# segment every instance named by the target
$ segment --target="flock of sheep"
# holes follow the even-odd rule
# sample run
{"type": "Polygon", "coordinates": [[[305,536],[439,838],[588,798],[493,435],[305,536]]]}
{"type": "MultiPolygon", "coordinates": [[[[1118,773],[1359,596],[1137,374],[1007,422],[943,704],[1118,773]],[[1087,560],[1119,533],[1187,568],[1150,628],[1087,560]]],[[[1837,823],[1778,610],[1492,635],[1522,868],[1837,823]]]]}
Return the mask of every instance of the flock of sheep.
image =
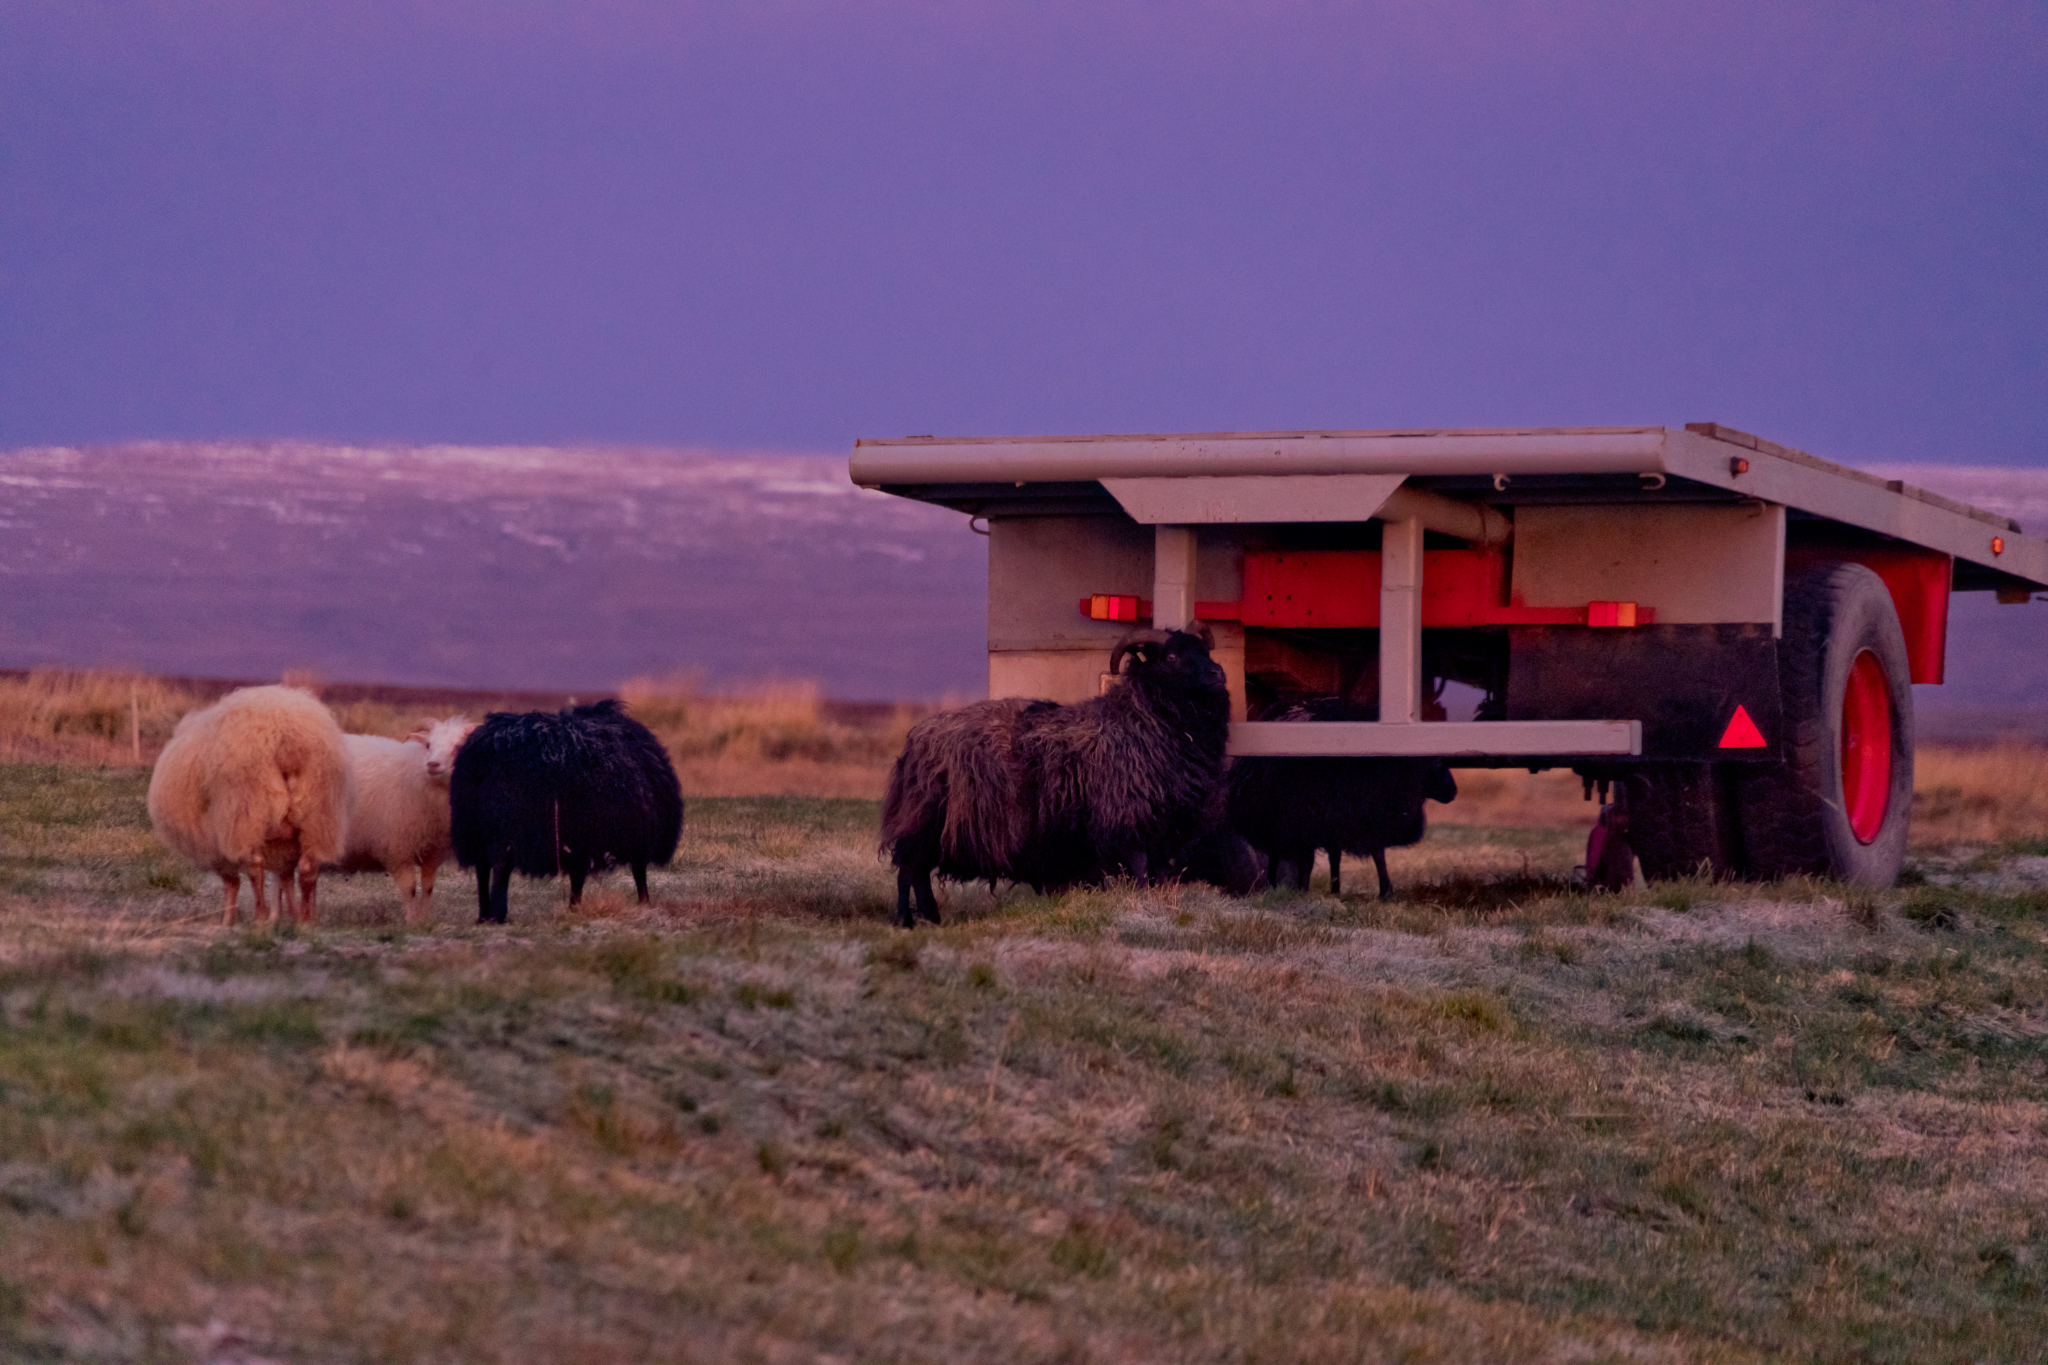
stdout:
{"type": "Polygon", "coordinates": [[[146,800],[153,827],[168,846],[223,879],[225,924],[235,924],[241,879],[250,881],[257,919],[271,918],[266,879],[277,874],[279,914],[311,922],[320,871],[386,870],[394,878],[407,921],[429,917],[436,871],[451,853],[477,876],[481,920],[504,922],[510,873],[569,876],[574,904],[589,873],[622,864],[631,866],[641,902],[647,903],[646,868],[670,861],[680,839],[684,810],[679,781],[660,742],[613,700],[551,713],[491,714],[480,726],[461,717],[426,722],[404,741],[343,733],[331,712],[308,692],[282,685],[239,689],[180,720],[155,766],[146,800]]]}
{"type": "MultiPolygon", "coordinates": [[[[1128,874],[1141,886],[1158,877],[1197,877],[1240,894],[1283,881],[1305,888],[1316,848],[1328,849],[1335,893],[1343,851],[1375,858],[1382,897],[1391,893],[1383,850],[1422,838],[1424,799],[1450,800],[1457,791],[1441,761],[1413,759],[1245,759],[1226,764],[1229,690],[1205,635],[1141,630],[1117,644],[1109,664],[1123,684],[1077,705],[1000,698],[937,714],[913,726],[891,773],[882,813],[882,847],[898,871],[897,923],[940,919],[931,877],[1029,884],[1041,892],[1128,874]]],[[[278,913],[311,922],[321,870],[389,872],[408,922],[429,918],[437,869],[450,855],[476,873],[480,921],[505,922],[510,875],[568,876],[573,906],[592,872],[629,866],[641,904],[648,903],[647,867],[669,863],[680,841],[685,802],[663,745],[615,700],[545,712],[425,721],[406,741],[343,733],[331,712],[308,692],[285,686],[246,687],[182,718],[157,762],[147,795],[151,823],[166,845],[223,880],[225,924],[235,924],[242,879],[250,881],[257,919],[269,920],[268,877],[277,876],[278,913]]],[[[1273,719],[1347,719],[1346,702],[1312,697],[1272,714],[1273,719]]]]}

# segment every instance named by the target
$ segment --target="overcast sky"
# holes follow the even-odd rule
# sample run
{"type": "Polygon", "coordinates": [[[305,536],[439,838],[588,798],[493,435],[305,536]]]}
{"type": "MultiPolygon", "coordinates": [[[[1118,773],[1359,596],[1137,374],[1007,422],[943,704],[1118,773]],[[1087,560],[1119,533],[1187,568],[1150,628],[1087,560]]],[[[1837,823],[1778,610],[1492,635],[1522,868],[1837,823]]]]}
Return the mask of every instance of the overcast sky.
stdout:
{"type": "Polygon", "coordinates": [[[2048,464],[2048,4],[1448,0],[1376,4],[1047,2],[247,3],[0,2],[0,447],[150,437],[294,437],[466,442],[609,442],[841,451],[858,435],[1719,421],[1842,459],[2048,464]]]}

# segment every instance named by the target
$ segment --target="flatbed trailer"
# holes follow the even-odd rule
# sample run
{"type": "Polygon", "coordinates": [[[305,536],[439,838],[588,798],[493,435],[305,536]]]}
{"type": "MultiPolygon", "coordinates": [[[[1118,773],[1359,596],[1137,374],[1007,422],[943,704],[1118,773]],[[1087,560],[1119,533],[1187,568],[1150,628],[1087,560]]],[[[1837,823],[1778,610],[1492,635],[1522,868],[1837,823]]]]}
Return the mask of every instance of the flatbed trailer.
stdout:
{"type": "Polygon", "coordinates": [[[1101,663],[1117,637],[1139,625],[1207,629],[1232,684],[1232,754],[1275,756],[1429,755],[1459,766],[1571,767],[1590,783],[1619,783],[1645,873],[1768,876],[1802,871],[1888,885],[1899,871],[1912,792],[1912,684],[1944,680],[1949,593],[1986,590],[2015,605],[2048,586],[2048,542],[2006,518],[1712,423],[1670,427],[1352,431],[858,441],[849,465],[855,484],[960,510],[989,535],[989,694],[1075,701],[1108,685],[1101,663]],[[1308,692],[1377,704],[1377,722],[1276,723],[1253,720],[1263,704],[1308,692]],[[1472,721],[1448,721],[1438,700],[1451,682],[1483,693],[1472,721]]]}

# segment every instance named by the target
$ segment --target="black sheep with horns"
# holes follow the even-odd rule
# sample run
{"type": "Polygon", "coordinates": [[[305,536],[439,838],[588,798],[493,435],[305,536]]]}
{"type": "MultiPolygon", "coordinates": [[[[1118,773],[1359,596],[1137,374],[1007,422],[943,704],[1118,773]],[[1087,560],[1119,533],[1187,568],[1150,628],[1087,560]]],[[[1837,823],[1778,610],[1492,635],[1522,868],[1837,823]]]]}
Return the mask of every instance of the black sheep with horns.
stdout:
{"type": "Polygon", "coordinates": [[[891,774],[882,820],[882,848],[898,869],[897,924],[910,928],[914,913],[936,924],[939,915],[931,878],[1024,882],[1041,891],[1129,873],[1142,887],[1200,834],[1220,824],[1229,709],[1227,681],[1202,635],[1145,630],[1125,637],[1111,653],[1110,670],[1122,679],[1104,695],[1071,705],[1006,699],[983,702],[928,718],[912,728],[891,774]]]}
{"type": "Polygon", "coordinates": [[[515,870],[529,877],[569,876],[572,905],[579,903],[588,874],[624,864],[631,868],[640,904],[648,904],[647,868],[670,862],[679,842],[685,811],[679,781],[660,741],[613,699],[557,712],[491,713],[458,751],[450,783],[451,840],[460,867],[476,869],[481,922],[506,922],[510,876],[515,870]]]}

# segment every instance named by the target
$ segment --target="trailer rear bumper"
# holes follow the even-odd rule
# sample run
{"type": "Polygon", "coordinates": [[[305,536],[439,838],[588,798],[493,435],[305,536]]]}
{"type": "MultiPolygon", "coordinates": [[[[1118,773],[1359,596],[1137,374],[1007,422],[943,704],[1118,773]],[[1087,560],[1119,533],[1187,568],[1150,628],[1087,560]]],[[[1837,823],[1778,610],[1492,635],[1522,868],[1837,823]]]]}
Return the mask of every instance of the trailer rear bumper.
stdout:
{"type": "Polygon", "coordinates": [[[1642,755],[1642,723],[1638,720],[1528,720],[1461,722],[1242,722],[1231,725],[1228,754],[1241,757],[1432,756],[1453,757],[1558,758],[1642,755]]]}

